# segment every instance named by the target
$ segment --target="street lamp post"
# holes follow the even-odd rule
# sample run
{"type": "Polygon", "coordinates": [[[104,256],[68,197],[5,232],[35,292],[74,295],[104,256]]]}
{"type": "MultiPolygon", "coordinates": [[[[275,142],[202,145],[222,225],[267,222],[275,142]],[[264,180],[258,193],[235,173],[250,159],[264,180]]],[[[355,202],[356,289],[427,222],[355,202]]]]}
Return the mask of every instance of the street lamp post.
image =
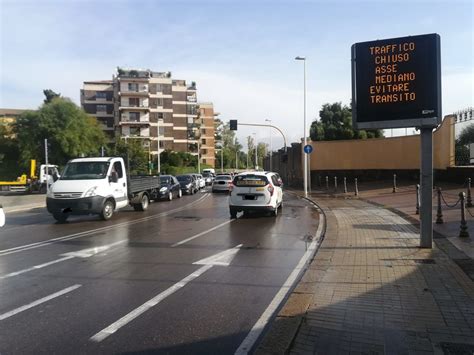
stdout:
{"type": "Polygon", "coordinates": [[[157,137],[157,152],[158,150],[157,157],[157,171],[159,175],[161,172],[161,164],[160,153],[161,155],[160,148],[160,121],[158,118],[157,123],[157,128],[158,132],[157,137]]]}
{"type": "MultiPolygon", "coordinates": [[[[307,143],[306,128],[306,57],[296,56],[295,60],[303,61],[304,67],[304,105],[303,109],[304,119],[304,145],[308,144],[307,143]]],[[[304,161],[304,194],[306,198],[308,195],[308,154],[304,153],[305,154],[304,161]]]]}
{"type": "MultiPolygon", "coordinates": [[[[272,129],[270,126],[270,152],[269,157],[270,161],[269,165],[270,169],[268,170],[273,171],[272,166],[272,129]]],[[[265,119],[265,122],[269,122],[271,125],[271,119],[265,119]]]]}
{"type": "Polygon", "coordinates": [[[254,137],[255,145],[255,170],[259,169],[258,168],[258,147],[257,143],[256,132],[253,133],[253,134],[255,138],[254,137]]]}

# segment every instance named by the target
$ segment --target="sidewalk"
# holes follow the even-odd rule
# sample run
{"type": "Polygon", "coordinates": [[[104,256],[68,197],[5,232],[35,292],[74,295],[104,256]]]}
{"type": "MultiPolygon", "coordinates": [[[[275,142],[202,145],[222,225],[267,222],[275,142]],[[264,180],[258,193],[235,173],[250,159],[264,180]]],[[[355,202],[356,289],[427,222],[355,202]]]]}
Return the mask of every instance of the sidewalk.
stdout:
{"type": "Polygon", "coordinates": [[[435,244],[433,249],[419,249],[419,231],[411,222],[390,210],[359,199],[348,199],[320,196],[313,198],[326,213],[327,229],[324,241],[308,269],[257,349],[258,354],[280,353],[351,354],[355,353],[390,354],[472,354],[474,350],[474,284],[447,254],[435,244]]]}
{"type": "Polygon", "coordinates": [[[0,202],[3,206],[3,208],[6,213],[10,213],[18,211],[22,211],[37,208],[46,208],[46,195],[42,194],[5,193],[4,193],[0,193],[0,202]]]}

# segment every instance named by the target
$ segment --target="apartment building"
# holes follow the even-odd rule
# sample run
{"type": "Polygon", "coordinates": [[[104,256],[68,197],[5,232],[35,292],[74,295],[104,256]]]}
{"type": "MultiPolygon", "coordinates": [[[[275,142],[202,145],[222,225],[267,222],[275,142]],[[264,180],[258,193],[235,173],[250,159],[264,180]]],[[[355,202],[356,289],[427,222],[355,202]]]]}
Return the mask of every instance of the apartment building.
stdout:
{"type": "Polygon", "coordinates": [[[114,128],[115,124],[114,117],[114,82],[111,80],[102,80],[100,81],[88,81],[84,82],[80,99],[82,108],[90,115],[95,117],[103,130],[111,140],[114,138],[114,128]]]}
{"type": "Polygon", "coordinates": [[[200,128],[200,140],[201,162],[208,165],[215,166],[215,115],[214,108],[212,103],[199,103],[198,113],[200,128]]]}
{"type": "Polygon", "coordinates": [[[189,84],[184,80],[173,80],[170,72],[156,72],[148,70],[128,69],[119,68],[111,81],[92,81],[84,82],[84,87],[81,91],[81,103],[85,111],[97,118],[104,130],[112,137],[124,137],[141,139],[152,155],[156,155],[164,150],[187,152],[197,156],[200,150],[201,163],[214,166],[214,146],[209,146],[208,137],[214,138],[214,120],[212,104],[208,103],[201,110],[197,100],[196,84],[193,82],[189,84]],[[204,147],[200,139],[203,128],[206,135],[204,147]],[[200,112],[207,115],[205,120],[200,118],[200,112]],[[208,123],[212,115],[212,124],[208,123]]]}

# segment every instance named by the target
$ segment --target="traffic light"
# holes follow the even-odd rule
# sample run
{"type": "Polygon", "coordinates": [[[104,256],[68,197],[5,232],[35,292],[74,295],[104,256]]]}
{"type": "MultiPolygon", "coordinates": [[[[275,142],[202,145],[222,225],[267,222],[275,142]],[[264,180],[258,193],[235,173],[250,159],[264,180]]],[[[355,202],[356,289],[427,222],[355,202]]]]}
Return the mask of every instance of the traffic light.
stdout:
{"type": "Polygon", "coordinates": [[[230,125],[230,130],[237,130],[237,126],[238,126],[237,120],[231,120],[229,121],[230,125]]]}

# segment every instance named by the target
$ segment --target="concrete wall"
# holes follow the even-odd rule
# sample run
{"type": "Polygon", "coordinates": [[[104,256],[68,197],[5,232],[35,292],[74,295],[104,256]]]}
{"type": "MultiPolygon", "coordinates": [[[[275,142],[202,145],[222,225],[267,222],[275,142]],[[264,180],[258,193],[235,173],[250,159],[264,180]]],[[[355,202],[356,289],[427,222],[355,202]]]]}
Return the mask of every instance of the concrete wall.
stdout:
{"type": "MultiPolygon", "coordinates": [[[[323,141],[311,142],[313,149],[311,156],[311,171],[360,170],[416,170],[420,168],[420,135],[398,137],[360,140],[323,141]]],[[[454,128],[454,116],[447,116],[440,127],[434,133],[433,146],[433,159],[434,169],[441,170],[454,166],[454,147],[455,143],[454,128]]]]}

